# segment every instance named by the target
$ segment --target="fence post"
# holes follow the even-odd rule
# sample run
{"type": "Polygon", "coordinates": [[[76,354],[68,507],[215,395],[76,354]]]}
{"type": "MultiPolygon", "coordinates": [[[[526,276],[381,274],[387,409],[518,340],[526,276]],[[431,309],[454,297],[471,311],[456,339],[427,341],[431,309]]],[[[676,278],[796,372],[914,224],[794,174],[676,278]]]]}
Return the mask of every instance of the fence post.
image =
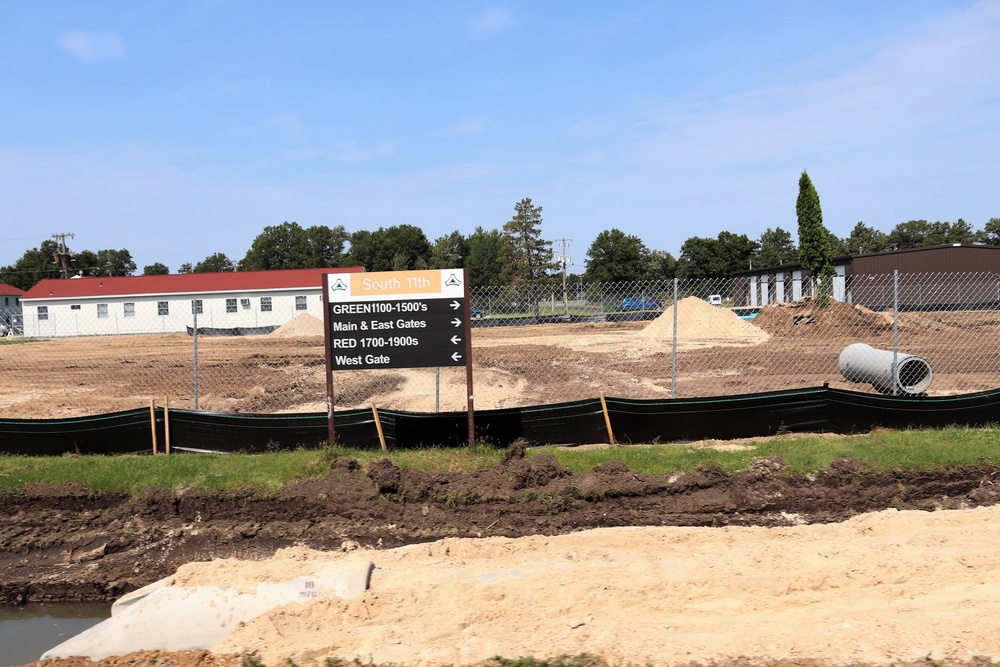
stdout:
{"type": "Polygon", "coordinates": [[[675,276],[673,287],[673,327],[672,350],[672,398],[676,398],[677,372],[677,349],[678,333],[677,329],[678,323],[678,280],[675,276]]]}
{"type": "Polygon", "coordinates": [[[199,382],[198,373],[199,369],[198,360],[198,324],[196,303],[192,299],[193,329],[192,335],[193,341],[193,406],[194,410],[199,410],[199,382]]]}
{"type": "Polygon", "coordinates": [[[893,380],[893,395],[898,395],[898,382],[895,381],[898,358],[899,320],[899,271],[894,269],[893,292],[893,359],[892,363],[891,376],[893,380]]]}

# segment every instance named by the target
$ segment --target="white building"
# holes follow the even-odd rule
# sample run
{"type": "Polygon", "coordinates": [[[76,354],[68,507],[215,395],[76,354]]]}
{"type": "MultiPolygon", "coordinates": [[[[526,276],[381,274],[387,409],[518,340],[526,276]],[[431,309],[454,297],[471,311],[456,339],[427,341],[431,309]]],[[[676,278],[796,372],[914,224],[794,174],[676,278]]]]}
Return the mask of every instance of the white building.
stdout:
{"type": "Polygon", "coordinates": [[[221,330],[241,334],[267,333],[304,312],[323,320],[322,275],[327,273],[363,271],[362,267],[335,268],[116,277],[89,277],[42,280],[20,297],[25,335],[31,337],[48,337],[189,332],[197,319],[198,330],[221,330]]]}
{"type": "Polygon", "coordinates": [[[22,308],[20,300],[25,292],[11,285],[0,282],[0,323],[13,326],[16,332],[20,332],[22,316],[22,308]]]}

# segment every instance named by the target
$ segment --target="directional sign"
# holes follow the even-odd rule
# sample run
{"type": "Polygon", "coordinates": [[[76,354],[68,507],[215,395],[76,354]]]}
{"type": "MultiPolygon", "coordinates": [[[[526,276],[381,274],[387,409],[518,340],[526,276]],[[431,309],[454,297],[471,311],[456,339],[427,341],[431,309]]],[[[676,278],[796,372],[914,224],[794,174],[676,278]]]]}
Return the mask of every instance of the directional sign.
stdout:
{"type": "Polygon", "coordinates": [[[326,330],[331,370],[387,369],[421,367],[466,366],[469,362],[466,287],[462,270],[445,270],[328,274],[326,282],[328,306],[326,330]]]}

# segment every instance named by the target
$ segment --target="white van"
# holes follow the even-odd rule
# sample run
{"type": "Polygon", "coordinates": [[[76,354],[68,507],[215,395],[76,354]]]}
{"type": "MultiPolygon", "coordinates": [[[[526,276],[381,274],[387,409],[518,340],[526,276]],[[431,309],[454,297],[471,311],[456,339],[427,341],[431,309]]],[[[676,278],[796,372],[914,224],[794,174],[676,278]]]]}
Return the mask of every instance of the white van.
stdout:
{"type": "Polygon", "coordinates": [[[711,305],[718,306],[722,306],[722,299],[721,295],[715,294],[709,296],[707,300],[711,305]]]}

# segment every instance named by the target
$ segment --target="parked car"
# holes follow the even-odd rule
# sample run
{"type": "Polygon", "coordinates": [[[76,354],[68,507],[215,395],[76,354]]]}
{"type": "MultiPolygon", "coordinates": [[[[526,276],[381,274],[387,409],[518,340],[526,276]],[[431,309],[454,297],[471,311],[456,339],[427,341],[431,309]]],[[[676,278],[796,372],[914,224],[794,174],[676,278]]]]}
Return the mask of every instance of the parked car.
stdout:
{"type": "Polygon", "coordinates": [[[485,316],[485,311],[481,309],[477,308],[470,308],[470,315],[472,319],[481,319],[485,316]]]}
{"type": "Polygon", "coordinates": [[[709,304],[716,306],[722,306],[722,299],[721,295],[714,294],[709,296],[707,300],[709,304]]]}
{"type": "Polygon", "coordinates": [[[633,298],[627,297],[617,301],[617,311],[624,311],[655,310],[661,309],[663,305],[661,301],[655,299],[639,298],[633,298]]]}

